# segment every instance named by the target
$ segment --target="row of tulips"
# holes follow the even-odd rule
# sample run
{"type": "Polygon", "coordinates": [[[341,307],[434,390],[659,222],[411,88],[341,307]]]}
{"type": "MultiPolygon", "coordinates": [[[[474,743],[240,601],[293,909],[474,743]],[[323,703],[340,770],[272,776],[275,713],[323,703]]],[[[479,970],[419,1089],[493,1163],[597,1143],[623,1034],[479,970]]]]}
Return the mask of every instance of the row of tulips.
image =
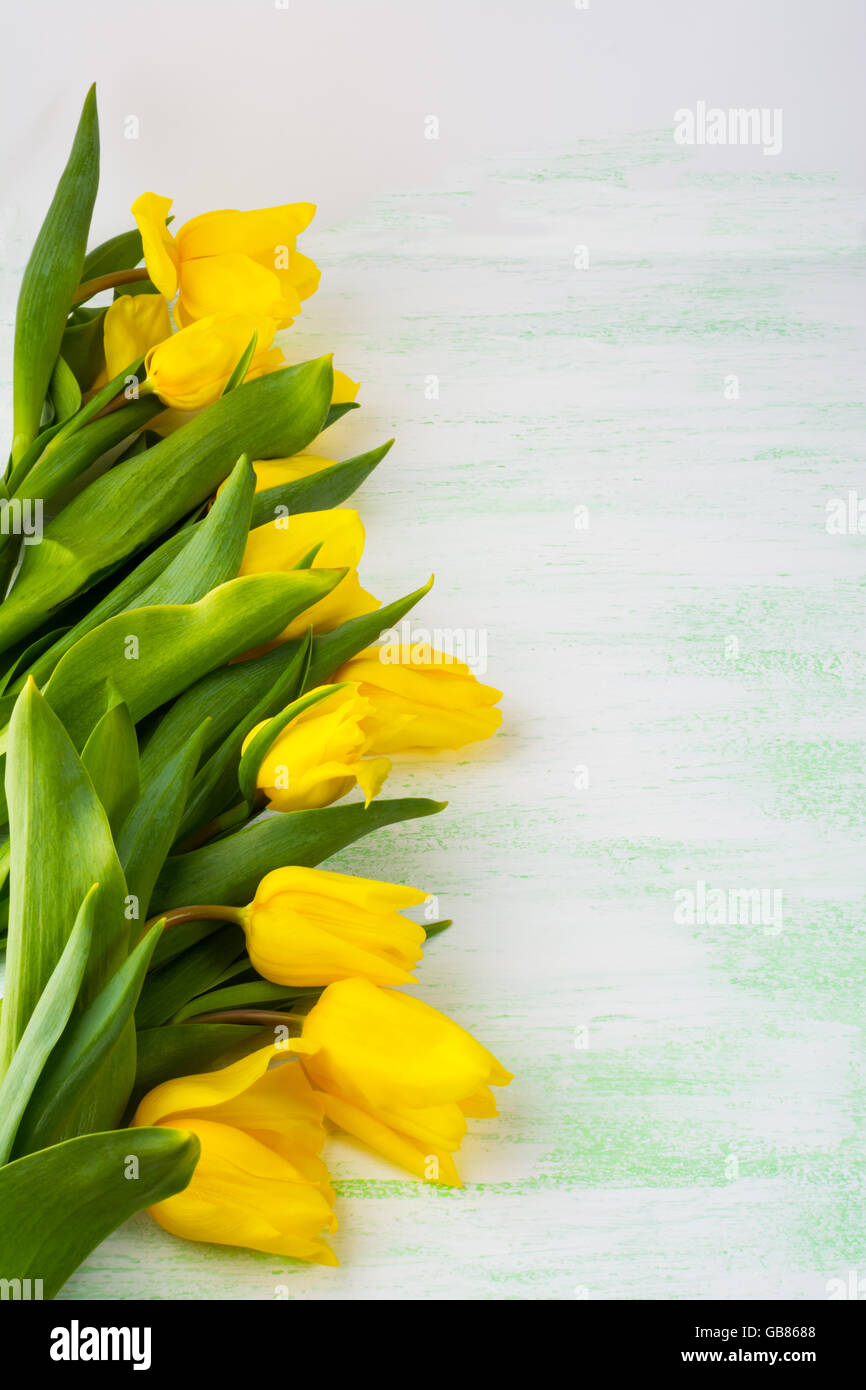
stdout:
{"type": "Polygon", "coordinates": [[[360,584],[364,531],[358,511],[342,505],[379,463],[390,445],[339,463],[323,451],[320,433],[355,406],[359,386],[325,359],[290,365],[275,340],[318,287],[320,271],[296,246],[316,211],[309,203],[203,214],[174,231],[169,199],[146,192],[131,207],[136,227],[86,251],[100,162],[95,97],[89,93],[65,171],[24,275],[16,324],[13,446],[2,490],[0,744],[6,795],[0,810],[0,912],[8,953],[0,1030],[0,1277],[36,1281],[52,1297],[97,1242],[142,1207],[175,1235],[334,1264],[335,1195],[322,1154],[327,1127],[342,1131],[424,1181],[459,1185],[455,1158],[470,1118],[496,1115],[492,1089],[512,1079],[495,1057],[459,1025],[409,993],[427,938],[450,924],[408,917],[429,905],[428,892],[319,867],[360,835],[441,810],[439,802],[381,796],[395,756],[420,756],[490,737],[499,726],[498,691],[481,684],[464,663],[423,643],[381,641],[431,585],[384,605],[360,584]],[[25,505],[48,511],[37,545],[13,524],[25,505]]]}

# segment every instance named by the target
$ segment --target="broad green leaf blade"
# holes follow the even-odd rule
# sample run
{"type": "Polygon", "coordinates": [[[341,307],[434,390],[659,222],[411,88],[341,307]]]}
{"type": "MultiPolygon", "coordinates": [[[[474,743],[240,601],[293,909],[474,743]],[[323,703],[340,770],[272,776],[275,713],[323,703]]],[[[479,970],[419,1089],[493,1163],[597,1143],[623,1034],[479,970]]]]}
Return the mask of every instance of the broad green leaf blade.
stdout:
{"type": "Polygon", "coordinates": [[[29,1020],[0,1087],[0,1167],[7,1162],[18,1126],[45,1064],[69,1019],[81,984],[91,945],[95,900],[92,888],[83,902],[63,952],[29,1020]]]}
{"type": "MultiPolygon", "coordinates": [[[[246,494],[255,484],[239,460],[219,499],[203,521],[183,527],[148,555],[98,603],[73,626],[65,631],[43,653],[37,646],[30,672],[40,686],[47,680],[62,656],[83,636],[117,613],[151,604],[190,603],[204,596],[211,589],[233,577],[240,565],[248,528],[249,504],[246,494]]],[[[25,677],[18,673],[13,690],[19,689],[25,677]]],[[[88,432],[83,431],[69,442],[70,448],[88,432]]],[[[41,459],[26,487],[44,465],[41,459]]],[[[26,672],[26,664],[20,658],[16,665],[26,672]]],[[[137,404],[152,406],[152,397],[137,404]]],[[[110,420],[128,412],[124,411],[105,418],[110,420]]]]}
{"type": "Polygon", "coordinates": [[[195,770],[198,765],[207,725],[206,721],[179,752],[160,766],[159,773],[132,809],[117,835],[117,849],[125,874],[129,894],[137,900],[139,919],[145,919],[155,882],[176,837],[195,770]]]}
{"type": "Polygon", "coordinates": [[[44,1067],[18,1128],[13,1151],[16,1158],[78,1135],[119,1124],[129,1099],[135,1072],[135,1046],[131,1023],[152,952],[164,926],[160,921],[150,929],[96,999],[85,1011],[74,1016],[44,1067]]]}
{"type": "Polygon", "coordinates": [[[13,589],[0,610],[0,651],[24,637],[45,620],[49,612],[164,533],[214,492],[244,450],[252,457],[287,456],[300,451],[317,435],[327,413],[333,376],[329,357],[274,372],[245,384],[201,412],[181,428],[144,453],[125,460],[85,488],[46,528],[41,546],[28,548],[13,589]]]}
{"type": "Polygon", "coordinates": [[[338,807],[271,815],[203,847],[167,860],[154,891],[155,910],[205,902],[240,906],[252,901],[260,880],[273,869],[288,865],[315,866],[364,835],[393,823],[435,814],[447,804],[419,798],[374,801],[367,809],[360,802],[338,807]]]}
{"type": "Polygon", "coordinates": [[[305,681],[312,644],[312,635],[309,631],[306,639],[296,646],[295,654],[280,671],[275,682],[258,702],[246,708],[241,719],[214,751],[195,778],[178,831],[178,839],[182,839],[226,810],[232,800],[236,800],[237,772],[244,740],[248,732],[258,723],[273,716],[282,707],[296,698],[305,681]]]}
{"type": "Polygon", "coordinates": [[[274,519],[279,508],[286,508],[289,514],[329,509],[338,506],[357,490],[388,452],[394,443],[393,439],[375,449],[340,463],[336,463],[304,478],[256,493],[253,506],[252,526],[256,527],[274,519]]]}
{"type": "Polygon", "coordinates": [[[139,608],[114,616],[80,641],[60,660],[45,689],[46,699],[65,724],[77,746],[83,744],[104,709],[105,681],[112,682],[136,722],[185,689],[192,681],[255,646],[277,636],[292,619],[328,593],[342,578],[344,570],[317,570],[243,576],[220,586],[194,604],[139,608]]]}
{"type": "Polygon", "coordinates": [[[241,455],[205,520],[191,528],[188,543],[162,573],[136,600],[136,607],[194,602],[204,597],[208,592],[236,576],[242,560],[247,541],[255,482],[255,476],[247,455],[241,455]]]}
{"type": "Polygon", "coordinates": [[[14,693],[21,689],[29,673],[40,687],[47,681],[61,658],[84,636],[98,627],[109,618],[139,606],[138,597],[165,569],[191,540],[195,527],[187,527],[178,531],[147,556],[86,614],[37,657],[28,671],[17,676],[11,688],[14,693]]]}
{"type": "Polygon", "coordinates": [[[44,452],[16,490],[15,496],[21,498],[41,498],[47,501],[83,474],[96,460],[140,429],[162,409],[162,404],[150,397],[142,397],[121,409],[95,420],[73,433],[54,449],[44,452]]]}
{"type": "Polygon", "coordinates": [[[143,1030],[138,1033],[138,1064],[132,1102],[136,1105],[143,1095],[166,1080],[185,1075],[192,1075],[226,1066],[274,1040],[273,1030],[265,1027],[224,1024],[189,1024],[181,1026],[167,1025],[157,1028],[143,1030]]]}
{"type": "Polygon", "coordinates": [[[309,708],[341,689],[343,685],[333,685],[317,688],[296,699],[267,721],[251,740],[241,757],[238,770],[238,783],[242,797],[251,806],[255,796],[257,775],[262,762],[274,742],[290,722],[309,708]]]}
{"type": "Polygon", "coordinates": [[[42,1296],[52,1300],[76,1268],[106,1236],[137,1212],[182,1191],[190,1181],[201,1149],[194,1134],[163,1127],[130,1129],[84,1136],[23,1158],[0,1169],[0,1278],[11,1280],[42,1280],[42,1296]]]}
{"type": "Polygon", "coordinates": [[[103,715],[88,738],[81,755],[82,762],[90,777],[96,792],[106,812],[110,827],[116,832],[138,797],[139,780],[138,745],[134,725],[127,707],[123,702],[118,702],[103,715]]]}
{"type": "Polygon", "coordinates": [[[19,697],[12,716],[6,774],[11,840],[10,915],[4,1002],[0,1024],[0,1074],[4,1073],[19,1039],[62,953],[84,897],[94,882],[98,882],[93,927],[93,947],[82,986],[81,1005],[90,1003],[113,974],[126,954],[128,926],[123,917],[125,885],[105,812],[63,726],[32,682],[19,697]]]}
{"type": "Polygon", "coordinates": [[[88,232],[99,179],[99,139],[95,87],[91,87],[85,102],[68,161],[26,267],[19,296],[14,345],[14,416],[13,461],[20,459],[38,433],[42,408],[59,349],[67,314],[81,276],[88,232]]]}
{"type": "Polygon", "coordinates": [[[245,950],[245,939],[242,930],[235,926],[227,926],[194,946],[170,964],[149,976],[144,986],[136,1013],[136,1025],[139,1030],[159,1026],[171,1018],[177,1010],[198,994],[214,985],[228,965],[245,950]]]}

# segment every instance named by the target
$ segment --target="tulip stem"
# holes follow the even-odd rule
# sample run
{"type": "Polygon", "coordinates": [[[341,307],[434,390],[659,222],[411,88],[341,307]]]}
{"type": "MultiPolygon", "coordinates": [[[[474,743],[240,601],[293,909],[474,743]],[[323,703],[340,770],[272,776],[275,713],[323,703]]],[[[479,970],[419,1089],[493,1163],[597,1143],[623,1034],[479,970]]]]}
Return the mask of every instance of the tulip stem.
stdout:
{"type": "Polygon", "coordinates": [[[146,268],[115,271],[79,284],[71,304],[75,306],[85,302],[100,292],[125,284],[143,281],[149,279],[149,273],[146,268]]]}
{"type": "Polygon", "coordinates": [[[215,920],[243,924],[244,916],[242,909],[223,905],[199,904],[173,909],[157,915],[146,924],[146,930],[161,920],[164,924],[164,931],[183,923],[204,920],[215,920]]]}
{"type": "Polygon", "coordinates": [[[293,1013],[251,1009],[237,1009],[220,1011],[191,1016],[187,1021],[197,1023],[268,1024],[280,1025],[289,1023],[302,1024],[304,1020],[302,1015],[293,1013]]]}

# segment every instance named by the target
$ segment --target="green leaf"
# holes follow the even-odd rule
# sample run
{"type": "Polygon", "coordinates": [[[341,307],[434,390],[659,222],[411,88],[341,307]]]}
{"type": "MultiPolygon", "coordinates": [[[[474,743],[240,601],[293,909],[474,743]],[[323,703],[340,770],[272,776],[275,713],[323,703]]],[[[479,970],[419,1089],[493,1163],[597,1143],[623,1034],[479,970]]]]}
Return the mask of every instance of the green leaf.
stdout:
{"type": "Polygon", "coordinates": [[[262,762],[272,745],[288,724],[310,707],[344,687],[340,684],[318,688],[296,699],[267,721],[251,740],[241,757],[238,770],[238,782],[242,797],[251,807],[255,797],[257,775],[262,762]]]}
{"type": "MultiPolygon", "coordinates": [[[[192,685],[175,701],[144,748],[142,756],[142,779],[145,784],[161,760],[175,752],[208,715],[213,716],[202,754],[206,756],[243,721],[245,715],[256,708],[272,688],[279,689],[280,676],[295,662],[304,639],[282,645],[260,657],[217,670],[192,685]]],[[[381,632],[395,625],[432,586],[432,578],[427,585],[363,618],[351,620],[330,633],[314,638],[311,670],[305,682],[308,687],[323,684],[350,657],[377,640],[381,632]]],[[[278,705],[250,720],[244,733],[256,722],[282,707],[282,699],[278,705]]],[[[293,698],[297,692],[292,690],[285,698],[293,698]]]]}
{"type": "Polygon", "coordinates": [[[238,388],[243,383],[255,353],[258,340],[258,332],[254,331],[249,342],[228,379],[221,394],[226,395],[238,388]]]}
{"type": "Polygon", "coordinates": [[[81,391],[73,373],[63,357],[58,356],[50,382],[49,391],[54,411],[55,421],[63,423],[81,408],[81,391]]]}
{"type": "Polygon", "coordinates": [[[273,519],[279,508],[286,508],[288,514],[330,509],[337,506],[356,491],[393,446],[393,439],[375,449],[340,463],[336,463],[306,477],[257,493],[253,504],[252,525],[256,527],[273,519]]]}
{"type": "Polygon", "coordinates": [[[62,954],[29,1020],[0,1087],[0,1167],[7,1162],[18,1126],[45,1064],[69,1019],[82,981],[91,944],[94,912],[94,886],[85,897],[62,954]]]}
{"type": "Polygon", "coordinates": [[[255,379],[222,398],[145,453],[124,460],[79,493],[59,515],[47,524],[41,545],[28,547],[15,583],[0,611],[0,651],[29,634],[51,611],[170,528],[214,492],[244,450],[252,457],[285,456],[298,452],[316,436],[327,412],[333,377],[330,358],[323,358],[255,379]]]}
{"type": "Polygon", "coordinates": [[[189,542],[155,580],[137,597],[136,607],[171,604],[188,604],[203,598],[209,591],[235,577],[242,561],[247,541],[255,482],[255,475],[246,454],[239,459],[205,520],[190,528],[189,542]]]}
{"type": "Polygon", "coordinates": [[[142,238],[139,229],[135,228],[119,234],[102,243],[87,253],[82,269],[81,280],[85,282],[121,270],[134,269],[143,258],[142,238]]]}
{"type": "Polygon", "coordinates": [[[433,938],[449,928],[453,925],[453,919],[443,919],[435,922],[423,924],[426,936],[426,940],[429,941],[433,938]]]}
{"type": "Polygon", "coordinates": [[[242,930],[233,925],[221,929],[184,953],[173,962],[148,977],[143,989],[136,1014],[136,1025],[140,1030],[158,1026],[171,1018],[177,1010],[198,994],[214,985],[228,965],[245,950],[245,940],[242,930]]]}
{"type": "Polygon", "coordinates": [[[77,746],[83,743],[104,709],[105,681],[112,681],[136,722],[175,696],[198,677],[263,642],[277,636],[293,618],[327,594],[343,576],[341,569],[248,575],[221,585],[194,604],[138,608],[111,618],[81,640],[60,660],[45,689],[46,699],[65,724],[77,746]]]}
{"type": "Polygon", "coordinates": [[[164,932],[153,954],[149,968],[149,973],[154,973],[181,955],[192,946],[223,929],[225,924],[215,920],[203,920],[195,922],[185,922],[174,925],[171,929],[164,932]]]}
{"type": "Polygon", "coordinates": [[[166,1080],[207,1071],[226,1066],[255,1050],[274,1042],[273,1030],[267,1027],[224,1024],[188,1024],[180,1026],[169,1025],[143,1030],[138,1033],[138,1064],[132,1100],[136,1105],[143,1095],[166,1080]]]}
{"type": "Polygon", "coordinates": [[[160,921],[151,928],[90,1006],[72,1018],[44,1067],[18,1128],[13,1151],[16,1158],[78,1135],[119,1125],[129,1098],[135,1074],[135,1047],[132,1020],[152,952],[164,926],[160,921]]]}
{"type": "Polygon", "coordinates": [[[262,980],[258,980],[212,990],[197,996],[177,1011],[171,1020],[171,1024],[179,1024],[196,1016],[218,1010],[272,1006],[292,1000],[305,991],[277,985],[262,980]]]}
{"type": "Polygon", "coordinates": [[[0,1024],[0,1074],[4,1073],[31,1015],[63,951],[83,899],[93,883],[98,881],[93,930],[93,947],[82,986],[81,1007],[90,1003],[117,969],[126,953],[128,929],[123,917],[125,885],[104,810],[64,728],[34,684],[28,684],[18,699],[11,720],[6,782],[10,816],[11,852],[10,913],[4,1002],[0,1024]]]}
{"type": "MultiPolygon", "coordinates": [[[[213,752],[195,778],[178,831],[178,838],[182,839],[224,811],[236,796],[237,774],[244,739],[249,731],[258,723],[273,716],[288,702],[294,700],[303,686],[309,663],[313,635],[309,631],[306,639],[299,644],[292,659],[279,671],[276,681],[255,704],[247,706],[241,719],[213,752]]],[[[148,765],[154,766],[152,755],[148,765]]]]}
{"type": "Polygon", "coordinates": [[[314,867],[365,834],[396,822],[430,815],[444,809],[445,804],[419,798],[374,801],[367,809],[360,802],[338,807],[271,815],[189,853],[172,857],[166,862],[153,894],[156,912],[175,906],[205,902],[239,906],[250,903],[262,878],[273,869],[287,865],[314,867]]]}
{"type": "Polygon", "coordinates": [[[127,881],[128,892],[137,899],[139,916],[144,917],[147,913],[154,884],[175,839],[199,757],[207,725],[206,721],[179,751],[160,766],[159,774],[150,784],[123,823],[117,838],[117,848],[127,881]]]}
{"type": "Polygon", "coordinates": [[[139,430],[164,407],[152,397],[142,397],[121,409],[95,420],[73,433],[54,449],[45,451],[16,489],[15,496],[21,498],[41,498],[47,501],[83,474],[93,463],[132,434],[139,430]]]}
{"type": "MultiPolygon", "coordinates": [[[[154,604],[195,602],[213,588],[233,577],[240,566],[249,525],[250,504],[255,478],[243,455],[236,465],[217,501],[203,521],[182,528],[153,551],[72,627],[68,629],[44,652],[35,651],[36,660],[29,671],[40,686],[46,681],[63,655],[82,637],[119,612],[154,604]]],[[[42,467],[41,460],[25,486],[29,486],[42,467]]],[[[84,431],[70,440],[70,448],[88,432],[84,431]]],[[[24,676],[17,675],[13,691],[23,684],[24,676]]],[[[128,409],[105,418],[109,421],[127,414],[128,409]]],[[[26,665],[20,657],[16,665],[26,670],[26,665]]],[[[152,404],[152,399],[146,398],[138,404],[152,404]]]]}
{"type": "Polygon", "coordinates": [[[66,318],[81,276],[89,227],[99,179],[99,139],[95,87],[91,87],[85,102],[68,161],[26,267],[19,296],[14,345],[14,418],[13,461],[20,459],[38,433],[43,404],[59,350],[66,318]]]}
{"type": "Polygon", "coordinates": [[[40,687],[47,681],[62,656],[84,636],[98,627],[109,618],[137,607],[139,595],[158,577],[191,540],[195,528],[190,526],[179,530],[148,555],[86,614],[75,624],[61,633],[58,639],[39,655],[26,674],[17,676],[11,688],[14,693],[21,689],[29,673],[40,687]]]}
{"type": "Polygon", "coordinates": [[[407,596],[374,612],[351,619],[330,632],[318,636],[314,642],[312,658],[306,684],[311,688],[328,680],[350,658],[377,641],[382,634],[397,624],[407,612],[429,592],[433,584],[432,575],[426,584],[407,596]]]}
{"type": "Polygon", "coordinates": [[[320,433],[335,423],[347,413],[360,408],[359,402],[345,402],[343,403],[333,404],[330,406],[320,433]]]}
{"type": "Polygon", "coordinates": [[[105,363],[103,341],[103,324],[106,308],[78,310],[78,315],[67,324],[61,340],[61,355],[69,365],[82,391],[91,389],[105,363]]]}
{"type": "Polygon", "coordinates": [[[120,700],[106,712],[95,726],[85,745],[81,756],[83,765],[89,774],[95,790],[105,809],[112,831],[116,831],[123,821],[138,797],[139,782],[138,744],[134,724],[126,705],[120,700]]]}
{"type": "Polygon", "coordinates": [[[52,1299],[83,1260],[110,1233],[138,1211],[180,1192],[189,1184],[201,1149],[195,1134],[157,1126],[83,1136],[26,1157],[0,1169],[0,1277],[10,1280],[42,1280],[42,1296],[52,1299]],[[130,1171],[130,1159],[138,1161],[135,1173],[130,1171]]]}

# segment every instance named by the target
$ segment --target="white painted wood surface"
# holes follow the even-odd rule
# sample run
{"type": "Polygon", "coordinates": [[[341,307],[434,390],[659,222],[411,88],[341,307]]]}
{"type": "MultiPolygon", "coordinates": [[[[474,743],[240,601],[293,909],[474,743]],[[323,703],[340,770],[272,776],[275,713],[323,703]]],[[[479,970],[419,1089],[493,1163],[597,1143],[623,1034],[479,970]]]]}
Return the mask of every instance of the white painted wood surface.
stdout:
{"type": "MultiPolygon", "coordinates": [[[[801,142],[799,160],[675,146],[668,113],[701,93],[705,50],[684,40],[672,70],[673,27],[660,16],[649,39],[629,4],[613,17],[637,25],[643,58],[606,11],[567,19],[596,25],[574,68],[594,73],[596,113],[612,81],[627,114],[596,133],[537,117],[523,93],[505,139],[490,139],[484,93],[502,105],[500,78],[484,67],[471,126],[465,79],[456,88],[463,124],[407,167],[391,149],[368,190],[341,199],[333,165],[322,175],[334,212],[305,244],[325,274],[290,343],[299,357],[334,348],[338,364],[362,379],[363,410],[336,426],[327,444],[339,458],[396,433],[397,447],[357,497],[369,534],[362,578],[386,600],[437,574],[416,623],[487,634],[487,680],[505,690],[503,732],[490,744],[395,769],[391,790],[448,798],[443,817],[397,828],[342,854],[334,866],[429,887],[456,926],[430,946],[418,993],[478,1034],[517,1074],[497,1121],[475,1122],[462,1156],[464,1191],[429,1190],[345,1141],[328,1146],[339,1195],[338,1270],[311,1269],[267,1256],[179,1243],[142,1216],[107,1240],[66,1287],[68,1298],[312,1299],[822,1298],[829,1280],[865,1272],[863,1112],[864,536],[827,534],[826,503],[866,487],[864,467],[863,201],[847,141],[801,142]],[[783,925],[678,925],[675,894],[698,884],[782,892],[783,925]],[[637,66],[664,65],[663,109],[629,102],[637,66]],[[574,268],[575,247],[586,245],[589,268],[574,268]],[[724,398],[729,376],[738,377],[739,399],[724,398]]],[[[473,37],[489,22],[494,52],[532,69],[531,92],[547,101],[539,48],[513,11],[470,6],[473,37]]],[[[359,77],[344,97],[329,87],[325,147],[341,120],[370,168],[367,134],[387,127],[388,88],[365,105],[359,77]]],[[[417,45],[400,52],[420,83],[413,138],[419,140],[430,94],[452,99],[438,26],[432,68],[422,61],[423,23],[416,17],[417,45]]],[[[719,59],[721,74],[781,72],[768,5],[746,57],[719,59]]],[[[195,165],[197,205],[184,199],[181,216],[220,200],[221,158],[205,147],[195,165]]],[[[566,109],[557,39],[564,16],[539,17],[555,79],[550,108],[566,109]]],[[[15,216],[4,301],[8,316],[30,210],[15,216]]],[[[133,177],[109,139],[109,178],[99,214],[133,177]]],[[[812,57],[830,107],[840,100],[817,36],[812,57]]],[[[102,55],[112,120],[125,110],[118,79],[102,55]]],[[[729,80],[730,101],[779,102],[772,81],[748,98],[729,80]]],[[[808,70],[809,44],[786,57],[794,76],[808,70]]],[[[360,32],[357,58],[374,63],[374,34],[360,32]]],[[[798,43],[812,6],[789,6],[798,43]]],[[[152,179],[160,149],[135,151],[152,179]]],[[[842,52],[855,31],[823,32],[842,52]]],[[[256,193],[273,186],[258,155],[256,193]]]]}

